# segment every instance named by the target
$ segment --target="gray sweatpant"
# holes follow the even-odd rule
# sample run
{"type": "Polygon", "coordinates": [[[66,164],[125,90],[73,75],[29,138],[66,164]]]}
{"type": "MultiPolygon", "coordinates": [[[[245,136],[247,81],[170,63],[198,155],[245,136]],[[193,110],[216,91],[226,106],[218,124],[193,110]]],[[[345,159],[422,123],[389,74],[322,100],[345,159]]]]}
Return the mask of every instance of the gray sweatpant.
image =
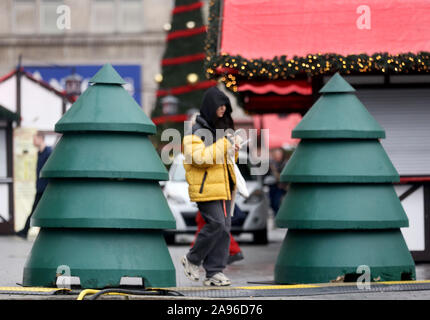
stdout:
{"type": "Polygon", "coordinates": [[[198,207],[202,216],[206,223],[199,233],[193,247],[192,247],[187,255],[187,259],[192,263],[196,265],[202,264],[206,272],[206,277],[210,277],[219,272],[223,271],[227,264],[229,252],[231,221],[230,210],[231,200],[225,200],[225,205],[227,217],[225,215],[223,205],[223,200],[214,200],[216,201],[197,202],[198,207]]]}

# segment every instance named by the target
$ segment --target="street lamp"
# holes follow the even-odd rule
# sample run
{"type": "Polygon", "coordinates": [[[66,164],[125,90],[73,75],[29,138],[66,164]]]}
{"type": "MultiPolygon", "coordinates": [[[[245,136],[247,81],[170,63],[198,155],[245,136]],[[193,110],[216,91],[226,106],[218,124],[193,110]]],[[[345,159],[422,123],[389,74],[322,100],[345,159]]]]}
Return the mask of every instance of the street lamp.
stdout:
{"type": "Polygon", "coordinates": [[[66,77],[65,82],[65,91],[68,96],[79,96],[81,93],[81,89],[82,77],[77,74],[73,72],[72,74],[66,77]]]}
{"type": "Polygon", "coordinates": [[[178,109],[179,99],[171,95],[167,95],[167,96],[161,99],[163,114],[168,115],[178,114],[177,113],[178,109]]]}

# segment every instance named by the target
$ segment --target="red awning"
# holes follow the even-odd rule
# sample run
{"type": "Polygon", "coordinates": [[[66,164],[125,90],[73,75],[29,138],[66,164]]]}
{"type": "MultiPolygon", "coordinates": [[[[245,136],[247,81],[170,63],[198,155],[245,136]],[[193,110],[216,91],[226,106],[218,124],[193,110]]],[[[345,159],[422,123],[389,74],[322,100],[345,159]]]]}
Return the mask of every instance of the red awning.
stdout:
{"type": "Polygon", "coordinates": [[[294,55],[305,56],[309,54],[326,53],[336,53],[344,56],[364,53],[369,55],[381,52],[387,52],[391,54],[410,53],[417,53],[421,51],[430,51],[430,1],[426,0],[356,0],[343,1],[333,0],[316,1],[312,0],[252,0],[248,1],[238,0],[224,0],[220,52],[230,55],[239,55],[248,59],[272,59],[276,56],[284,55],[291,59],[294,55]]]}
{"type": "Polygon", "coordinates": [[[287,95],[292,93],[296,93],[302,95],[312,95],[312,88],[311,84],[307,81],[291,81],[285,80],[287,81],[260,82],[262,81],[245,81],[241,82],[238,86],[238,92],[250,91],[254,93],[259,94],[275,93],[279,95],[287,95]]]}
{"type": "Polygon", "coordinates": [[[176,114],[174,115],[166,115],[155,117],[154,117],[151,119],[154,124],[157,125],[163,124],[167,122],[171,122],[180,123],[185,121],[188,119],[188,115],[186,114],[176,114]]]}
{"type": "Polygon", "coordinates": [[[251,94],[244,97],[244,108],[250,112],[255,113],[292,113],[296,112],[298,113],[305,114],[312,105],[314,101],[312,95],[278,95],[274,94],[266,95],[251,94]]]}

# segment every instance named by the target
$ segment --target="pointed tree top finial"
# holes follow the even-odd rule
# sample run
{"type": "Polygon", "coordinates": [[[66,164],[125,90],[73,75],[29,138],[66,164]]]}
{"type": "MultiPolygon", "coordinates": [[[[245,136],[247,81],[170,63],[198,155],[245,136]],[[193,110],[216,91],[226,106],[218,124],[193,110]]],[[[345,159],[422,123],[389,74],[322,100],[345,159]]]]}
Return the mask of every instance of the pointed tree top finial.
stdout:
{"type": "Polygon", "coordinates": [[[111,84],[115,84],[122,85],[127,83],[122,78],[112,66],[110,63],[106,64],[90,79],[89,83],[111,84]]]}
{"type": "Polygon", "coordinates": [[[319,92],[322,93],[340,93],[355,92],[356,90],[337,72],[334,76],[330,78],[330,79],[319,92]]]}

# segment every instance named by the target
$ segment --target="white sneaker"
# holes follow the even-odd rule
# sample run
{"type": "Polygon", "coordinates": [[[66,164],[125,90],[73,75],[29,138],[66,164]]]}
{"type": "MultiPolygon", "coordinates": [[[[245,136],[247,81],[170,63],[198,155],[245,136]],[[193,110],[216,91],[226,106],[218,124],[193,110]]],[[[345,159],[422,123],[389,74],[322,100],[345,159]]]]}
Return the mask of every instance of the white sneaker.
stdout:
{"type": "Polygon", "coordinates": [[[229,286],[231,283],[230,279],[229,279],[221,272],[216,273],[216,274],[209,278],[206,278],[203,283],[206,286],[229,286]]]}
{"type": "Polygon", "coordinates": [[[181,262],[184,268],[184,272],[188,279],[192,280],[193,281],[199,281],[200,276],[199,273],[199,266],[196,265],[191,263],[187,258],[188,257],[184,256],[181,258],[181,262]]]}

